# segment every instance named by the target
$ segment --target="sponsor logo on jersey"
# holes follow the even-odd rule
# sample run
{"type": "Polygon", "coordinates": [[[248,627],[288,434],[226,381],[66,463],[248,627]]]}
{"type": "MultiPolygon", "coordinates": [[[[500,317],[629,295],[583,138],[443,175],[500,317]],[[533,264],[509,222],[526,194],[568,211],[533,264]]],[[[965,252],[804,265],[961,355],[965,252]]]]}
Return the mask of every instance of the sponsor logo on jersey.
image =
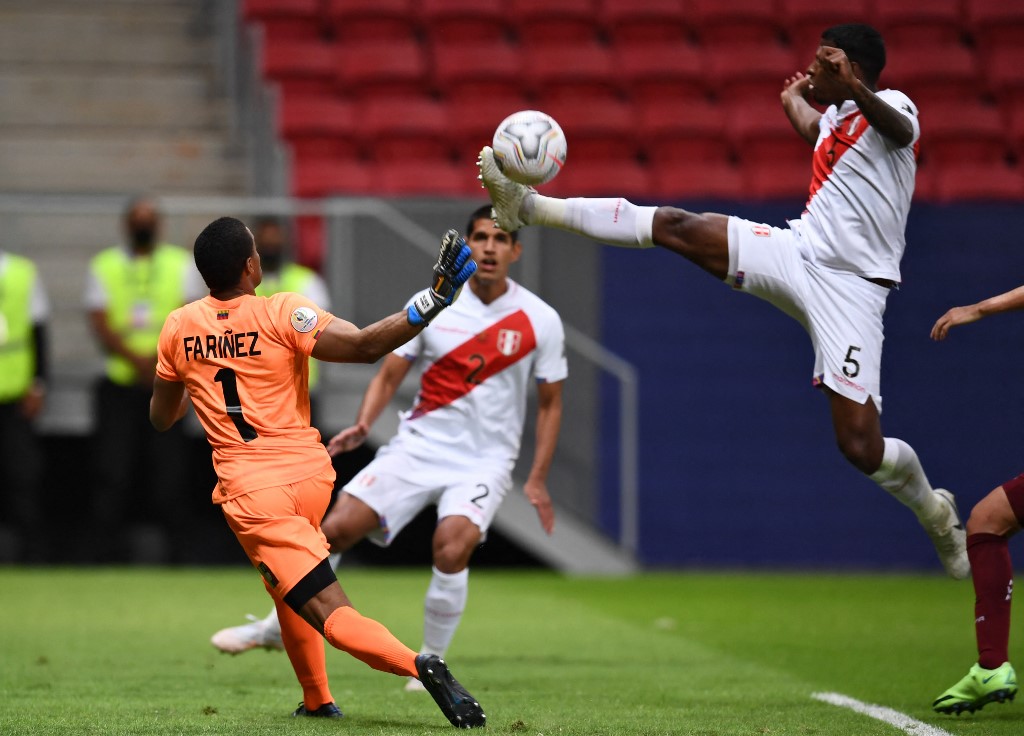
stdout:
{"type": "Polygon", "coordinates": [[[761,224],[756,224],[751,226],[751,231],[755,236],[762,237],[771,237],[771,227],[767,225],[761,224]]]}
{"type": "Polygon", "coordinates": [[[318,320],[316,312],[312,309],[308,307],[298,307],[291,313],[290,320],[291,326],[298,332],[303,333],[307,333],[311,331],[316,327],[318,320]]]}
{"type": "Polygon", "coordinates": [[[498,331],[497,340],[497,348],[500,353],[506,356],[514,355],[519,350],[522,340],[522,332],[514,330],[503,329],[498,331]]]}
{"type": "Polygon", "coordinates": [[[224,320],[228,319],[229,315],[229,310],[218,310],[217,315],[217,320],[224,320]]]}

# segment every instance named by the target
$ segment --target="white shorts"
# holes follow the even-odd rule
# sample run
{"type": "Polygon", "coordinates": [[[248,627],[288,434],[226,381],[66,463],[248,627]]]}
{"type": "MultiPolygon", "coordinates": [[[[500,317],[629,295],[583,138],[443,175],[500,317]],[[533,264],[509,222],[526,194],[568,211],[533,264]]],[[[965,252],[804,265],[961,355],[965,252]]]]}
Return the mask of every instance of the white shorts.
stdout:
{"type": "Polygon", "coordinates": [[[863,405],[870,396],[881,413],[880,368],[883,339],[883,316],[889,289],[850,272],[827,269],[808,260],[800,250],[800,237],[792,231],[730,216],[728,225],[729,269],[727,280],[735,289],[748,292],[771,303],[801,323],[811,337],[815,358],[812,381],[815,386],[823,384],[839,394],[863,405]]]}
{"type": "Polygon", "coordinates": [[[387,452],[383,447],[374,460],[343,487],[343,491],[361,500],[378,514],[381,527],[367,537],[378,546],[386,546],[427,506],[436,505],[438,520],[451,516],[465,516],[479,528],[483,539],[512,483],[511,474],[488,468],[471,471],[441,467],[437,462],[419,460],[397,452],[387,452]]]}

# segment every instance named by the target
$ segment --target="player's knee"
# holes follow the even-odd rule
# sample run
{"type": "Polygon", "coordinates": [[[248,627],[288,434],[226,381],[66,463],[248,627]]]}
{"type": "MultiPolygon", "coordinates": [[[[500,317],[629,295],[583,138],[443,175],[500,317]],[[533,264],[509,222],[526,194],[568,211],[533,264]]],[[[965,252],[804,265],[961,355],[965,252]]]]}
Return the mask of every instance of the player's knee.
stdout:
{"type": "Polygon", "coordinates": [[[1011,533],[1017,526],[1017,521],[1008,504],[996,502],[995,494],[989,494],[975,505],[972,509],[966,525],[967,534],[995,534],[1005,536],[1011,533]]]}
{"type": "Polygon", "coordinates": [[[450,539],[442,541],[435,542],[433,552],[433,564],[441,573],[452,574],[460,572],[467,567],[474,548],[457,539],[450,539]]]}
{"type": "Polygon", "coordinates": [[[854,432],[841,435],[837,439],[839,450],[851,464],[863,473],[870,475],[879,469],[881,464],[884,445],[880,447],[873,437],[865,433],[854,432]]]}

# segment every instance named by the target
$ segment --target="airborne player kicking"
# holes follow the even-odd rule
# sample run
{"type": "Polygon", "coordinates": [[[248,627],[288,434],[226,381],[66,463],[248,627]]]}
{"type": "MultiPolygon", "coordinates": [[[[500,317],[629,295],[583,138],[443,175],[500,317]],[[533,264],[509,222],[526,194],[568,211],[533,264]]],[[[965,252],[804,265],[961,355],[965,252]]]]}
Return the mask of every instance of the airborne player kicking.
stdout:
{"type": "MultiPolygon", "coordinates": [[[[438,523],[433,535],[433,568],[424,603],[423,652],[444,656],[459,624],[468,597],[468,565],[512,483],[511,472],[518,458],[530,381],[535,380],[537,394],[536,449],[523,492],[536,509],[541,526],[551,534],[555,519],[546,481],[560,429],[563,384],[567,376],[563,326],[555,309],[508,277],[509,267],[520,258],[522,246],[516,233],[497,229],[487,205],[471,213],[465,232],[478,268],[458,302],[408,343],[387,357],[368,387],[354,425],[340,432],[327,446],[332,454],[351,450],[360,445],[415,363],[424,368],[413,407],[403,415],[397,434],[345,488],[322,523],[333,552],[343,552],[365,537],[387,546],[418,513],[430,504],[437,507],[438,523]]],[[[273,610],[266,618],[217,631],[211,642],[224,652],[237,653],[256,647],[280,649],[280,626],[273,610]]],[[[417,690],[420,681],[409,679],[406,690],[417,690]]]]}
{"type": "Polygon", "coordinates": [[[797,133],[812,147],[810,192],[804,213],[783,229],[715,213],[694,213],[672,207],[639,207],[622,198],[551,198],[510,180],[499,170],[490,146],[480,151],[481,178],[492,199],[497,225],[509,230],[533,224],[559,228],[612,245],[631,248],[662,247],[683,257],[734,288],[762,298],[797,320],[809,334],[816,355],[812,381],[828,398],[837,446],[850,463],[912,511],[930,537],[948,574],[960,580],[971,574],[962,526],[950,491],[931,487],[914,449],[901,439],[882,436],[880,378],[884,310],[891,289],[899,285],[906,223],[914,187],[919,126],[916,106],[903,92],[877,88],[887,58],[883,39],[876,30],[864,24],[847,24],[825,29],[809,69],[786,80],[781,95],[781,105],[797,133]],[[821,114],[808,102],[809,97],[828,108],[821,114]]]}
{"type": "Polygon", "coordinates": [[[184,415],[190,397],[212,447],[218,481],[212,496],[273,598],[282,625],[284,645],[303,690],[303,699],[293,716],[341,717],[328,688],[323,639],[376,669],[419,679],[452,724],[463,728],[485,726],[485,715],[476,700],[455,680],[441,657],[417,654],[396,639],[383,625],[356,612],[327,561],[328,545],[319,525],[331,498],[335,473],[317,430],[309,425],[308,356],[332,362],[373,362],[418,335],[428,323],[450,305],[476,266],[464,241],[453,230],[446,233],[434,271],[433,286],[418,294],[407,309],[360,330],[295,293],[281,293],[267,299],[254,294],[263,276],[252,233],[236,218],[220,218],[207,226],[195,241],[194,257],[211,295],[171,312],[161,332],[150,418],[157,430],[167,430],[184,415]]]}

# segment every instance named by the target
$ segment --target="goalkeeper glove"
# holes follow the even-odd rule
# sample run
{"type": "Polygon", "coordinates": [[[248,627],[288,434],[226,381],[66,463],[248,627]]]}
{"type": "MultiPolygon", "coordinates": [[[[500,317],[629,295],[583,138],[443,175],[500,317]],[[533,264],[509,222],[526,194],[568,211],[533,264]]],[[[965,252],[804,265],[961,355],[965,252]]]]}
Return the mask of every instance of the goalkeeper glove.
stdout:
{"type": "Polygon", "coordinates": [[[454,302],[465,283],[477,269],[477,263],[472,260],[470,248],[455,229],[447,231],[442,238],[438,259],[433,269],[433,279],[432,286],[416,295],[407,310],[407,318],[411,325],[426,325],[443,310],[454,302]]]}

